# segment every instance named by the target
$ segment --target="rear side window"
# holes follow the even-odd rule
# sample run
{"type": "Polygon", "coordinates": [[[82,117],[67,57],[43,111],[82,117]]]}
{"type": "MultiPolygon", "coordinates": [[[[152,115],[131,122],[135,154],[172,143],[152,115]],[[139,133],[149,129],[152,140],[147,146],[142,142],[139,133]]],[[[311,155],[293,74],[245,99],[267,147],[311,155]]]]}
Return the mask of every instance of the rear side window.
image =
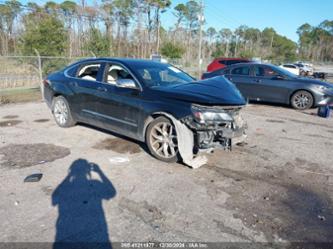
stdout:
{"type": "Polygon", "coordinates": [[[250,74],[250,67],[246,66],[242,67],[238,67],[231,70],[231,74],[234,75],[243,75],[245,76],[250,74]]]}
{"type": "Polygon", "coordinates": [[[98,76],[99,71],[101,67],[101,64],[99,63],[94,63],[92,64],[85,64],[80,67],[79,68],[77,72],[77,78],[80,78],[86,80],[92,81],[96,81],[98,76]]]}
{"type": "Polygon", "coordinates": [[[78,65],[74,66],[73,66],[66,70],[65,72],[68,76],[72,77],[76,77],[77,69],[78,71],[78,65]]]}

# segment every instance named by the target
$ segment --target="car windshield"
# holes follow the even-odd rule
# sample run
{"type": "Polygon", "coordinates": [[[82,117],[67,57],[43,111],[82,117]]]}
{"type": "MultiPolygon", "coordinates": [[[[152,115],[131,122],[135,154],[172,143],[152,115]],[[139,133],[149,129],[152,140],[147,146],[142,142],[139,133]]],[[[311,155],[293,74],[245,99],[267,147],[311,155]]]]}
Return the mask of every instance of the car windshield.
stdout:
{"type": "Polygon", "coordinates": [[[167,87],[172,85],[189,83],[194,81],[195,79],[179,69],[169,64],[161,64],[155,63],[157,64],[137,64],[133,69],[140,78],[140,80],[145,86],[150,88],[164,86],[162,87],[167,87]]]}

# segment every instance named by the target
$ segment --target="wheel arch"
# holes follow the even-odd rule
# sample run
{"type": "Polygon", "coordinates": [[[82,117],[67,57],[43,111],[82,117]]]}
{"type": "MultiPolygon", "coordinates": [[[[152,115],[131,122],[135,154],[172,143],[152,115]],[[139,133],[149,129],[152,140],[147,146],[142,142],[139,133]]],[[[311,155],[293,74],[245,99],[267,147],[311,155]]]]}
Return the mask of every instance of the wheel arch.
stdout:
{"type": "Polygon", "coordinates": [[[52,99],[53,99],[60,96],[64,96],[64,95],[58,92],[54,92],[54,95],[53,93],[52,99]]]}
{"type": "Polygon", "coordinates": [[[67,103],[68,101],[68,100],[65,95],[59,92],[54,92],[52,96],[51,97],[51,110],[53,114],[53,107],[52,109],[54,102],[54,101],[57,97],[61,96],[66,99],[67,103]]]}
{"type": "Polygon", "coordinates": [[[171,116],[173,117],[175,116],[170,113],[161,111],[162,112],[155,112],[149,115],[146,119],[144,123],[143,132],[143,138],[145,142],[146,138],[146,135],[149,124],[159,117],[164,117],[170,120],[170,122],[174,125],[173,121],[167,116],[171,116]]]}

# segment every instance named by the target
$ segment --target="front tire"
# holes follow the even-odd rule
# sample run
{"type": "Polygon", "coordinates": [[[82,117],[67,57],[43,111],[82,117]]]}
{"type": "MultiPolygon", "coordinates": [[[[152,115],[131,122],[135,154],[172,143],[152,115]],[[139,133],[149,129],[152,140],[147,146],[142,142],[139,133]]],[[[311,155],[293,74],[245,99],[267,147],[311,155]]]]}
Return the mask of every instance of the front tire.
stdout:
{"type": "Polygon", "coordinates": [[[165,117],[157,117],[154,121],[150,123],[147,129],[146,136],[146,143],[151,154],[156,158],[162,161],[166,162],[171,163],[179,161],[180,157],[178,149],[178,143],[176,131],[174,126],[170,120],[165,117]]]}
{"type": "Polygon", "coordinates": [[[72,116],[68,102],[63,96],[58,96],[53,99],[52,108],[52,112],[55,120],[59,127],[66,128],[74,126],[76,122],[75,121],[72,116]]]}
{"type": "Polygon", "coordinates": [[[301,90],[294,93],[291,98],[291,104],[294,109],[300,110],[304,110],[309,109],[313,106],[314,100],[314,99],[311,93],[307,91],[301,90]]]}

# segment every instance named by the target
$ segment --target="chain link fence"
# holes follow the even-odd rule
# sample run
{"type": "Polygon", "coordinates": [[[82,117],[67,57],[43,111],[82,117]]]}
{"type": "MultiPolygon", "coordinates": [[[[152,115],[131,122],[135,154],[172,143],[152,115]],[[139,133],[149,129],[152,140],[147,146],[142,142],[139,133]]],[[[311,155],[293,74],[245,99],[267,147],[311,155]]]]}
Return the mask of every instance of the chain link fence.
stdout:
{"type": "Polygon", "coordinates": [[[75,61],[82,58],[53,57],[35,56],[0,56],[0,89],[21,88],[30,88],[39,87],[44,77],[49,73],[58,70],[75,61]]]}
{"type": "Polygon", "coordinates": [[[0,104],[23,102],[35,100],[41,100],[42,96],[41,92],[42,88],[40,88],[44,77],[51,72],[58,70],[73,62],[82,58],[53,57],[35,56],[0,56],[0,104]]]}
{"type": "MultiPolygon", "coordinates": [[[[57,57],[35,56],[0,56],[0,91],[4,91],[5,89],[28,88],[38,88],[41,84],[44,77],[51,72],[58,70],[76,61],[85,58],[79,57],[81,58],[57,57]]],[[[167,59],[168,62],[180,68],[196,78],[200,78],[199,68],[197,62],[189,63],[184,59],[167,59]]],[[[314,63],[315,70],[328,73],[331,77],[333,74],[333,63],[314,63]]],[[[204,59],[201,68],[203,73],[210,61],[204,59]]]]}

